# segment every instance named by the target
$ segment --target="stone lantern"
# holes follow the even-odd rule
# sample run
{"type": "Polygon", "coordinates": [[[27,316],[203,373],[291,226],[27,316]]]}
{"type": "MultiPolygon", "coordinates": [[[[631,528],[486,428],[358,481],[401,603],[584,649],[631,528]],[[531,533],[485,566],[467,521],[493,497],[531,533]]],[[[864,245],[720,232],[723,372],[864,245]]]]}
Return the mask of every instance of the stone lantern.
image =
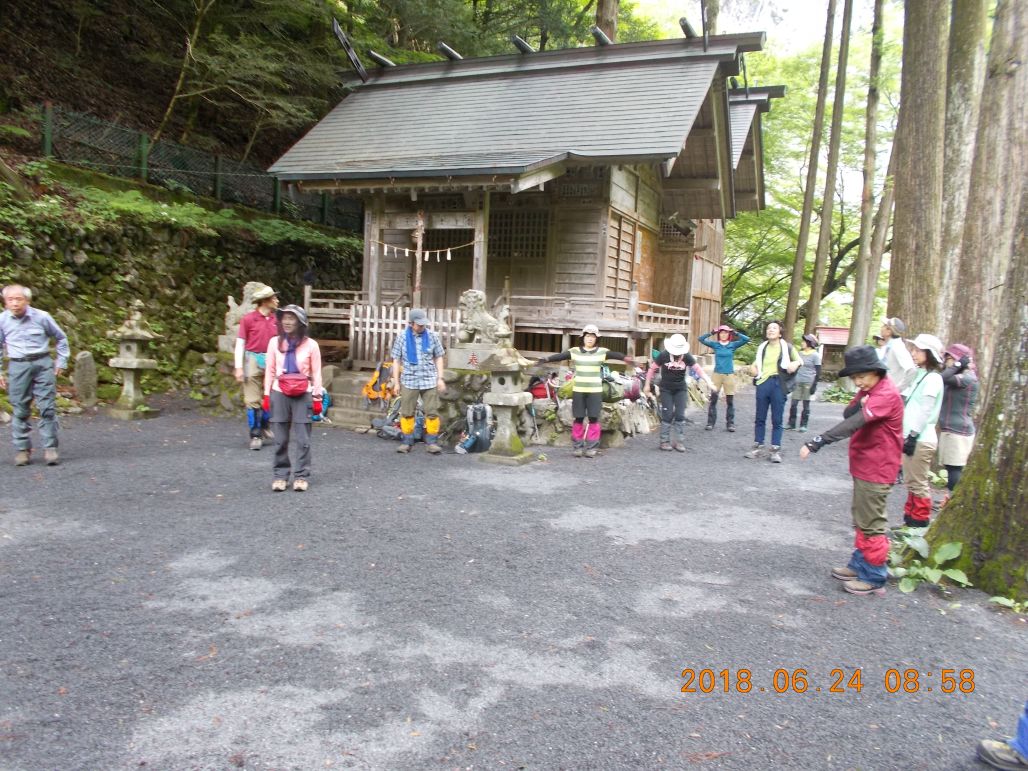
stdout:
{"type": "Polygon", "coordinates": [[[147,346],[151,341],[164,338],[153,332],[142,318],[143,303],[137,299],[132,302],[129,317],[118,329],[107,332],[107,338],[119,341],[119,354],[109,360],[108,365],[122,372],[123,382],[122,392],[115,405],[107,410],[112,417],[124,420],[132,420],[156,417],[160,411],[146,406],[141,384],[142,370],[151,370],[157,367],[156,360],[145,357],[147,346]]]}

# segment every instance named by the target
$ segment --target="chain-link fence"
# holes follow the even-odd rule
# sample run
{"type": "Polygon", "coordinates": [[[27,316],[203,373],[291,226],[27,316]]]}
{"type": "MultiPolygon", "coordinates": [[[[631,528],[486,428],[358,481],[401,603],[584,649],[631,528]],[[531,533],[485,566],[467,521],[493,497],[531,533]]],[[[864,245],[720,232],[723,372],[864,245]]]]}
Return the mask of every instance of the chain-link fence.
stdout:
{"type": "Polygon", "coordinates": [[[87,167],[112,175],[139,179],[174,190],[214,198],[221,201],[276,213],[289,218],[299,219],[357,232],[362,230],[362,214],[360,201],[330,194],[305,193],[281,183],[258,166],[229,159],[165,140],[151,142],[148,135],[87,115],[47,105],[44,109],[43,132],[44,154],[69,164],[87,167]]]}

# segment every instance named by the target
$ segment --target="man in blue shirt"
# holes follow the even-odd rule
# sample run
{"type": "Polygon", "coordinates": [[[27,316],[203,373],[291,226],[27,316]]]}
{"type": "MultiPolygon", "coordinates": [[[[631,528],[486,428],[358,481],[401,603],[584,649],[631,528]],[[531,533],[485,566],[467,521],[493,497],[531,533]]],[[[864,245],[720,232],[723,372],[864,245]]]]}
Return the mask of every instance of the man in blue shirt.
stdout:
{"type": "Polygon", "coordinates": [[[39,427],[44,447],[44,459],[49,466],[59,463],[58,450],[58,427],[56,415],[56,378],[66,368],[70,353],[67,337],[48,312],[31,307],[31,290],[19,285],[10,285],[1,290],[6,308],[0,315],[0,349],[4,350],[8,361],[7,378],[0,374],[0,389],[7,389],[13,412],[12,437],[16,452],[15,466],[27,466],[31,458],[31,425],[29,421],[33,399],[39,413],[39,427]],[[49,338],[56,340],[57,360],[55,365],[50,351],[49,338]]]}
{"type": "Polygon", "coordinates": [[[400,415],[402,442],[397,452],[409,453],[415,443],[416,412],[419,399],[422,403],[425,419],[424,425],[426,449],[431,454],[442,453],[438,443],[441,404],[439,394],[447,390],[443,376],[445,351],[437,334],[428,329],[429,319],[424,309],[414,309],[410,311],[408,327],[395,339],[391,352],[393,359],[391,375],[391,387],[400,393],[400,415]]]}

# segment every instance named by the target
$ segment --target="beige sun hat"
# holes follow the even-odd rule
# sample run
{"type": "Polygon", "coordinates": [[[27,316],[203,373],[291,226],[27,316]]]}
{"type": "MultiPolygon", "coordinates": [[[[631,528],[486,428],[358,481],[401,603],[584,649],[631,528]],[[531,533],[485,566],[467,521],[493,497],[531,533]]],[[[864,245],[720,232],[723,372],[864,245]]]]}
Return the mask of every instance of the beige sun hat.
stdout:
{"type": "Polygon", "coordinates": [[[252,299],[253,303],[256,304],[264,300],[268,299],[277,295],[277,292],[267,285],[262,284],[253,292],[252,299]]]}
{"type": "Polygon", "coordinates": [[[914,347],[930,353],[933,357],[937,365],[943,364],[944,358],[944,346],[941,340],[937,336],[929,334],[919,334],[909,343],[914,347]]]}

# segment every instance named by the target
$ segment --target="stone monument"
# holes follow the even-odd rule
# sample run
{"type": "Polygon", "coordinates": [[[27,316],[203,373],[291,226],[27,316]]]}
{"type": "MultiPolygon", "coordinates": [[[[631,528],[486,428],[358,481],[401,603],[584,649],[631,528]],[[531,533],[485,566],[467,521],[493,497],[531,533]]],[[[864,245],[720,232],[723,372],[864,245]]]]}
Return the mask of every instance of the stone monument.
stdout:
{"type": "Polygon", "coordinates": [[[97,402],[98,377],[95,362],[90,351],[80,351],[75,357],[75,363],[72,378],[78,400],[85,408],[93,408],[97,402]]]}
{"type": "Polygon", "coordinates": [[[228,310],[225,315],[225,333],[218,336],[218,352],[233,353],[235,348],[235,341],[238,335],[238,329],[240,321],[244,315],[255,308],[253,297],[256,290],[264,285],[260,282],[248,282],[243,286],[242,300],[238,304],[230,294],[227,298],[228,310]]]}
{"type": "Polygon", "coordinates": [[[525,449],[517,429],[519,412],[532,403],[532,395],[525,390],[524,367],[531,364],[512,347],[513,331],[503,319],[503,311],[498,319],[486,310],[485,293],[478,290],[467,290],[462,294],[459,306],[462,312],[461,326],[456,337],[458,341],[447,351],[448,367],[452,369],[478,371],[490,378],[489,390],[483,395],[483,402],[491,407],[496,420],[496,432],[488,451],[479,455],[481,461],[506,465],[519,465],[535,460],[535,455],[525,449]]]}
{"type": "Polygon", "coordinates": [[[141,386],[142,371],[157,368],[156,360],[145,357],[147,345],[152,341],[163,337],[152,331],[142,317],[143,303],[137,299],[132,302],[128,319],[118,329],[107,332],[107,338],[119,341],[119,354],[108,362],[109,366],[122,371],[123,379],[123,389],[118,401],[108,411],[111,416],[123,420],[131,420],[156,417],[160,411],[146,406],[141,386]]]}

